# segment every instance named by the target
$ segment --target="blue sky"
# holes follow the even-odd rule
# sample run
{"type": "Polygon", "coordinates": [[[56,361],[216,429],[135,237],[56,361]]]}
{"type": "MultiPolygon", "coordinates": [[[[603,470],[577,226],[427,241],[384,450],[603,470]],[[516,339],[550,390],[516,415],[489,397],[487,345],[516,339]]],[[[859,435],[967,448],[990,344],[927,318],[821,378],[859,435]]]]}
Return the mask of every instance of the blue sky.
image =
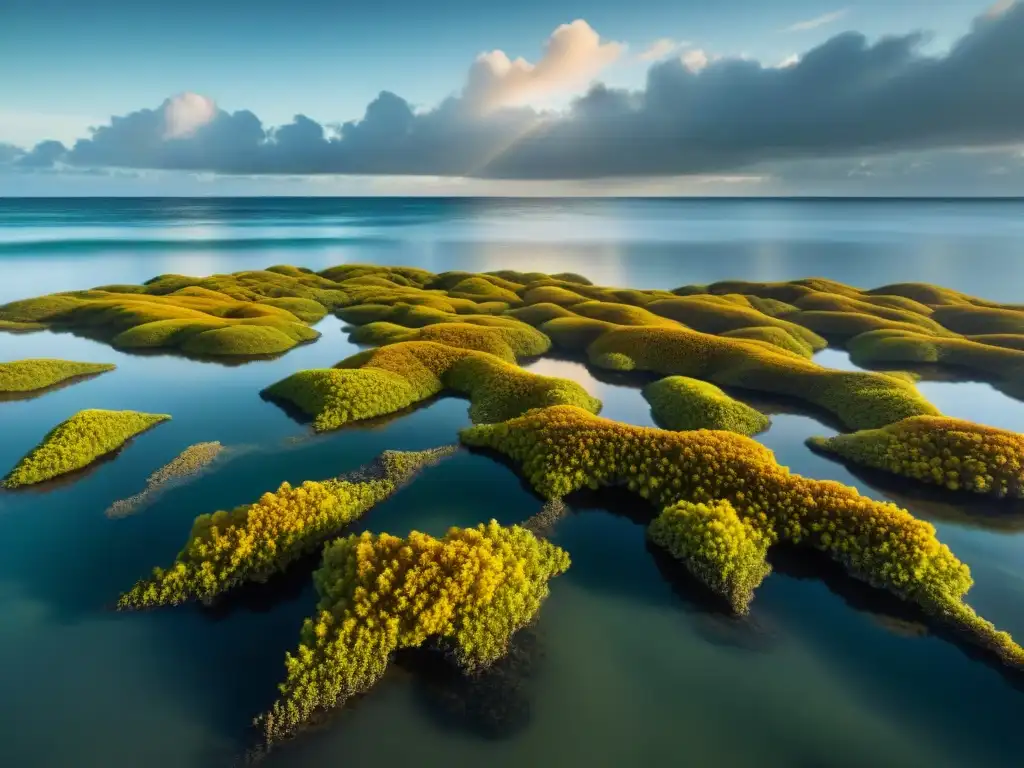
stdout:
{"type": "MultiPolygon", "coordinates": [[[[6,0],[0,11],[0,141],[28,150],[38,142],[54,138],[70,150],[77,139],[89,138],[88,127],[109,125],[111,118],[159,108],[178,93],[200,94],[224,114],[251,111],[267,130],[303,115],[325,127],[360,119],[382,90],[397,94],[417,113],[429,112],[447,97],[461,95],[476,56],[494,50],[535,63],[544,58],[545,42],[558,26],[580,19],[605,44],[621,44],[584,73],[585,79],[527,91],[513,106],[548,110],[565,108],[595,81],[625,92],[643,93],[652,65],[691,54],[685,66],[710,80],[715,62],[745,58],[771,69],[793,56],[794,61],[846,31],[858,31],[874,46],[881,38],[923,31],[927,37],[915,43],[916,56],[943,56],[989,6],[965,0],[926,3],[895,0],[779,0],[658,0],[628,3],[617,0],[523,0],[511,6],[473,1],[345,3],[189,0],[158,4],[121,0],[6,0]],[[644,55],[658,39],[663,41],[660,61],[644,55]]],[[[309,167],[281,165],[290,178],[284,183],[276,165],[270,182],[262,165],[244,179],[220,167],[137,160],[125,164],[137,171],[162,171],[148,177],[147,188],[182,188],[204,183],[207,188],[300,189],[309,167]],[[169,180],[167,171],[192,172],[188,180],[169,180]]],[[[415,176],[414,188],[428,178],[459,175],[411,161],[410,166],[345,173],[334,187],[317,178],[309,189],[361,189],[357,177],[370,176],[365,189],[403,188],[393,177],[415,176]]],[[[16,194],[21,190],[58,194],[88,186],[131,187],[133,176],[70,181],[47,164],[44,176],[0,179],[1,194],[16,194]]],[[[703,176],[755,176],[733,161],[721,168],[694,164],[703,176]]],[[[931,142],[901,142],[900,153],[934,150],[931,142]]],[[[86,155],[103,168],[121,164],[94,153],[86,155]]],[[[845,175],[865,159],[851,154],[845,175]]],[[[681,186],[695,173],[682,165],[681,186]]],[[[642,163],[631,179],[649,176],[642,163]]],[[[1000,148],[1013,131],[1000,131],[1000,148]]],[[[874,147],[869,162],[879,162],[874,147]]]]}

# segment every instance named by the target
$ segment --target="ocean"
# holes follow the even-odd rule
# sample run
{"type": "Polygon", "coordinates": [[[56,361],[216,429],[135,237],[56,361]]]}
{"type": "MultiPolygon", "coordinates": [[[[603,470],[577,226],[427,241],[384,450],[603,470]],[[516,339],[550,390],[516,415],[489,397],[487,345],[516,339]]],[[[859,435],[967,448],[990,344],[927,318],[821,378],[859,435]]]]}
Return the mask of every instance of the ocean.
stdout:
{"type": "MultiPolygon", "coordinates": [[[[899,603],[813,558],[779,553],[745,620],[726,617],[680,569],[648,545],[632,500],[611,495],[578,499],[550,537],[573,557],[570,571],[554,580],[537,622],[519,637],[511,673],[474,684],[423,658],[398,659],[378,686],[312,732],[270,753],[267,766],[569,766],[688,765],[721,768],[992,767],[1020,765],[1021,682],[899,603]]],[[[318,436],[258,393],[298,369],[330,366],[358,350],[335,317],[317,324],[322,338],[276,359],[232,365],[128,354],[71,334],[0,335],[0,362],[36,356],[118,364],[118,371],[29,400],[0,402],[0,475],[61,421],[84,407],[171,413],[174,420],[136,439],[122,454],[69,483],[0,496],[0,696],[0,765],[122,768],[232,765],[250,743],[250,720],[274,700],[285,657],[316,602],[307,567],[209,608],[190,606],[128,615],[110,609],[120,593],[181,550],[195,515],[252,502],[281,483],[331,477],[358,468],[386,449],[419,449],[451,443],[468,420],[466,401],[446,397],[398,418],[318,436]],[[135,516],[106,517],[110,503],[141,491],[147,476],[191,444],[216,439],[228,449],[213,471],[169,490],[135,516]]],[[[142,281],[163,273],[203,275],[289,264],[318,269],[342,263],[405,265],[428,269],[573,271],[604,285],[666,289],[727,279],[767,281],[822,276],[867,288],[903,281],[928,281],[997,301],[1024,303],[1024,201],[864,200],[205,199],[0,199],[0,303],[51,292],[142,281]]],[[[970,499],[932,496],[856,473],[805,448],[805,437],[836,433],[814,413],[779,408],[760,440],[796,473],[850,484],[874,498],[894,500],[935,525],[939,537],[973,572],[969,603],[998,626],[1024,639],[1024,515],[1009,506],[993,514],[970,499]]],[[[461,450],[366,515],[354,530],[443,533],[450,525],[524,521],[542,504],[503,463],[461,450]]],[[[981,381],[922,380],[920,389],[947,414],[1024,432],[1024,405],[981,381]]],[[[542,359],[531,370],[575,379],[604,402],[603,415],[634,424],[654,424],[636,386],[565,359],[542,359]]],[[[829,348],[815,359],[832,367],[853,368],[845,351],[829,348]]]]}

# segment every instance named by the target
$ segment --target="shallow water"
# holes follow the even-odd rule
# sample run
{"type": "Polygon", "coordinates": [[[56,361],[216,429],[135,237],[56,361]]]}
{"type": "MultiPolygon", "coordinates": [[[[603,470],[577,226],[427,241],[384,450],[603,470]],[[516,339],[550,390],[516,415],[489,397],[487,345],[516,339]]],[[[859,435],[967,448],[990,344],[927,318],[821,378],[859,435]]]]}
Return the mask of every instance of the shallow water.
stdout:
{"type": "MultiPolygon", "coordinates": [[[[912,611],[815,560],[779,553],[747,620],[731,619],[673,564],[646,547],[643,524],[649,513],[635,497],[576,497],[551,536],[573,556],[573,568],[556,580],[536,626],[521,638],[521,658],[507,676],[469,684],[419,657],[397,663],[380,685],[317,731],[270,755],[267,765],[504,765],[613,766],[663,763],[726,766],[1007,766],[1019,764],[1020,683],[924,625],[912,611]]],[[[0,465],[5,471],[56,423],[87,406],[172,413],[173,420],[139,437],[113,460],[46,492],[0,493],[0,698],[9,704],[0,726],[0,766],[228,766],[246,745],[247,722],[270,703],[301,623],[315,602],[306,567],[209,611],[191,607],[124,616],[109,611],[110,602],[154,565],[169,563],[184,542],[194,515],[252,501],[285,480],[321,479],[354,469],[385,449],[416,449],[451,443],[468,420],[464,400],[440,399],[397,419],[317,437],[257,393],[294,370],[330,365],[355,351],[338,320],[321,322],[322,339],[277,359],[230,367],[167,356],[132,356],[68,334],[0,335],[0,360],[45,356],[119,364],[119,370],[32,400],[0,403],[0,465]],[[103,512],[112,502],[142,490],[147,476],[191,444],[214,439],[229,449],[208,473],[165,492],[135,516],[110,520],[103,512]]],[[[207,274],[288,263],[317,268],[345,262],[404,264],[432,269],[577,271],[608,285],[667,288],[728,278],[771,280],[820,275],[867,287],[905,280],[926,280],[997,300],[1019,302],[1024,278],[1024,203],[765,201],[195,201],[0,201],[0,301],[115,282],[139,282],[164,272],[207,274]]],[[[795,472],[854,485],[873,497],[894,499],[931,522],[976,578],[969,602],[1000,627],[1024,638],[1024,517],[1005,511],[993,520],[970,499],[931,498],[808,452],[803,439],[835,432],[817,416],[746,396],[772,413],[772,427],[758,438],[795,472]]],[[[398,534],[485,521],[519,522],[538,511],[541,503],[506,466],[484,455],[459,451],[367,515],[359,526],[398,534]]],[[[1024,406],[985,384],[927,380],[920,389],[947,414],[1024,431],[1024,406]]],[[[537,372],[574,378],[604,402],[603,415],[634,424],[654,423],[633,381],[593,374],[573,360],[545,359],[529,364],[537,372]]],[[[851,367],[846,353],[828,349],[816,358],[825,365],[851,367]]]]}

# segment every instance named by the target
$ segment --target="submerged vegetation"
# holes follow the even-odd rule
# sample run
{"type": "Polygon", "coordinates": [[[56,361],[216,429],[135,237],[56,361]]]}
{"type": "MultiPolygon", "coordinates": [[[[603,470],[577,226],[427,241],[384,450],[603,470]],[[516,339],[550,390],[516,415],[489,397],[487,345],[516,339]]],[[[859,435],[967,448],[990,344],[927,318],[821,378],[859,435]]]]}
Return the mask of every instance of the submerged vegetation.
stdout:
{"type": "Polygon", "coordinates": [[[407,538],[366,533],[336,540],[324,549],[323,564],[313,577],[320,597],[316,615],[304,622],[297,652],[286,657],[286,678],[280,687],[281,696],[270,711],[257,720],[268,743],[288,737],[318,714],[341,705],[349,698],[370,689],[383,675],[395,650],[422,646],[431,641],[450,651],[461,668],[472,673],[487,667],[505,655],[512,635],[535,618],[549,592],[548,580],[569,568],[569,554],[520,527],[503,527],[494,521],[476,528],[451,528],[442,539],[413,531],[407,538]]]}
{"type": "Polygon", "coordinates": [[[106,511],[107,517],[123,517],[133,513],[143,506],[160,490],[168,484],[202,473],[224,451],[221,442],[215,441],[195,444],[187,448],[170,462],[151,474],[147,480],[145,489],[131,497],[114,502],[106,511]]]}
{"type": "Polygon", "coordinates": [[[98,459],[117,450],[133,437],[170,418],[170,415],[159,415],[127,411],[93,410],[81,411],[51,430],[39,445],[23,458],[4,479],[3,487],[14,488],[40,483],[86,467],[98,459]]]}
{"type": "Polygon", "coordinates": [[[643,389],[643,396],[649,402],[656,421],[667,429],[678,430],[710,429],[731,431],[746,435],[752,435],[767,429],[770,424],[769,418],[746,404],[731,397],[713,384],[681,376],[673,376],[654,382],[643,389]]]}
{"type": "Polygon", "coordinates": [[[27,359],[0,364],[0,395],[36,392],[66,382],[83,379],[113,370],[116,366],[109,364],[84,363],[55,359],[27,359]]]}
{"type": "Polygon", "coordinates": [[[886,427],[827,438],[812,438],[809,442],[814,447],[857,463],[956,491],[961,489],[999,497],[1024,498],[1024,435],[950,418],[918,417],[904,420],[886,427]]]}
{"type": "Polygon", "coordinates": [[[547,498],[561,497],[575,490],[624,484],[662,509],[685,502],[706,507],[684,506],[657,526],[653,535],[686,560],[690,569],[740,609],[750,602],[745,595],[764,575],[754,564],[762,536],[770,545],[783,541],[807,545],[828,554],[852,575],[914,603],[936,617],[951,622],[1009,664],[1024,668],[1024,649],[973,611],[962,599],[972,583],[969,571],[936,537],[934,527],[893,504],[874,501],[839,483],[813,480],[796,475],[777,464],[771,451],[746,437],[723,431],[673,432],[627,425],[598,417],[569,405],[536,410],[504,423],[471,427],[461,433],[462,442],[503,452],[518,464],[532,487],[547,498]],[[736,526],[724,501],[749,529],[736,526]]]}
{"type": "Polygon", "coordinates": [[[454,452],[454,445],[418,452],[385,451],[375,466],[352,477],[320,481],[306,481],[296,488],[286,481],[273,493],[267,492],[255,503],[196,517],[188,540],[171,567],[154,569],[152,576],[140,581],[118,600],[118,609],[137,609],[176,604],[197,599],[207,603],[231,588],[248,581],[263,582],[302,556],[314,550],[327,538],[394,493],[419,470],[454,452]]]}

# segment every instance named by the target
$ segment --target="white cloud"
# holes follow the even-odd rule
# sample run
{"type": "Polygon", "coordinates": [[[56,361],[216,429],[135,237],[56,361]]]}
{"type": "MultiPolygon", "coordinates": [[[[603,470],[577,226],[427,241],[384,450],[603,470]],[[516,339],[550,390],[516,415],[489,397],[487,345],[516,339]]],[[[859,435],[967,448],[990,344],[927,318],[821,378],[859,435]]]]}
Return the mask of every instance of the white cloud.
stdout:
{"type": "Polygon", "coordinates": [[[794,66],[800,62],[800,55],[794,53],[786,57],[777,64],[775,68],[783,69],[794,66]]]}
{"type": "Polygon", "coordinates": [[[848,13],[850,9],[845,8],[832,12],[807,20],[795,23],[785,29],[788,32],[799,32],[813,30],[833,23],[845,17],[848,13]]]}
{"type": "Polygon", "coordinates": [[[661,38],[656,40],[647,48],[638,54],[637,58],[644,61],[657,61],[678,50],[689,47],[691,43],[687,41],[678,41],[671,38],[661,38]]]}
{"type": "Polygon", "coordinates": [[[513,60],[502,50],[494,50],[480,55],[470,69],[465,95],[473,104],[485,111],[508,106],[520,106],[548,96],[582,87],[620,57],[626,46],[620,42],[603,41],[598,33],[584,20],[579,19],[555,29],[547,41],[543,55],[535,65],[520,57],[513,60]]]}
{"type": "Polygon", "coordinates": [[[190,92],[186,92],[167,99],[163,105],[164,123],[165,127],[164,138],[169,139],[185,138],[190,136],[199,128],[213,120],[217,114],[216,104],[209,98],[190,92]]]}
{"type": "Polygon", "coordinates": [[[693,49],[683,54],[680,58],[682,62],[690,72],[696,73],[706,68],[711,60],[706,52],[702,49],[693,49]]]}

